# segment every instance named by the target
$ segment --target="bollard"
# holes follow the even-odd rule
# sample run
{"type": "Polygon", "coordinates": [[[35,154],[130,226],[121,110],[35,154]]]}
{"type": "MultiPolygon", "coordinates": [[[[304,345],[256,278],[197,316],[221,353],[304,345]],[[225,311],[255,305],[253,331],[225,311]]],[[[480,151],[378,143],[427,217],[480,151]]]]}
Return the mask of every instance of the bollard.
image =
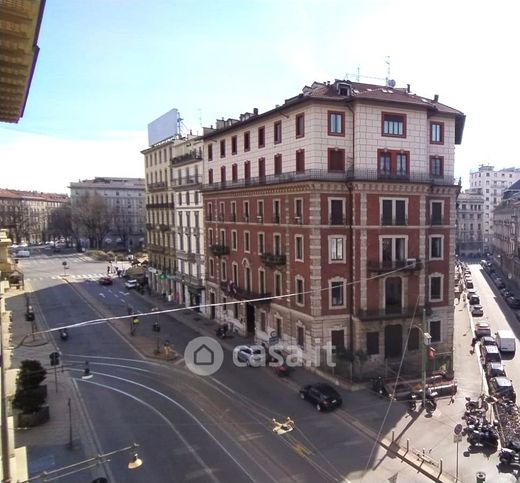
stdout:
{"type": "Polygon", "coordinates": [[[440,459],[440,470],[439,474],[442,474],[443,470],[443,461],[444,460],[440,459]]]}
{"type": "Polygon", "coordinates": [[[476,473],[476,483],[485,483],[486,479],[486,474],[483,472],[480,471],[476,473]]]}
{"type": "Polygon", "coordinates": [[[392,440],[391,438],[392,444],[395,440],[395,432],[396,431],[392,430],[392,440]]]}
{"type": "Polygon", "coordinates": [[[408,453],[409,451],[409,439],[407,439],[406,442],[406,449],[408,453]]]}

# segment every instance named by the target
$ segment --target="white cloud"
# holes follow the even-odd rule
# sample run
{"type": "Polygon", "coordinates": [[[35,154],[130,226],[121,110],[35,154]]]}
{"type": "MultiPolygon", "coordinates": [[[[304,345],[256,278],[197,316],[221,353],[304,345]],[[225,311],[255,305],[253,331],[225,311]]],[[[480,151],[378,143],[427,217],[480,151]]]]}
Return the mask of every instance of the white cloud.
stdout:
{"type": "Polygon", "coordinates": [[[100,176],[129,177],[144,177],[144,160],[140,151],[147,147],[146,132],[110,132],[100,133],[97,139],[82,140],[58,138],[39,134],[19,132],[0,128],[0,187],[5,188],[31,190],[50,192],[68,193],[67,187],[70,182],[100,176]]]}

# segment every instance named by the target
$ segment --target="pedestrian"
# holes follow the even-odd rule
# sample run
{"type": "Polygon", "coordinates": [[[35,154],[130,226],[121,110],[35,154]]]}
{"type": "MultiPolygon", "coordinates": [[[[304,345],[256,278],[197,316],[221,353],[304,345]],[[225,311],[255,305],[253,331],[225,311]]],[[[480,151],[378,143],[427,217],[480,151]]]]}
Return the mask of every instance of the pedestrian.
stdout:
{"type": "Polygon", "coordinates": [[[131,329],[131,334],[133,337],[136,333],[137,326],[139,325],[140,321],[138,317],[134,317],[132,320],[131,329]]]}
{"type": "Polygon", "coordinates": [[[107,277],[110,273],[110,265],[108,265],[107,268],[107,277]]]}
{"type": "Polygon", "coordinates": [[[470,352],[472,355],[475,351],[475,346],[477,341],[477,337],[473,337],[472,339],[471,346],[472,347],[470,351],[470,352]]]}

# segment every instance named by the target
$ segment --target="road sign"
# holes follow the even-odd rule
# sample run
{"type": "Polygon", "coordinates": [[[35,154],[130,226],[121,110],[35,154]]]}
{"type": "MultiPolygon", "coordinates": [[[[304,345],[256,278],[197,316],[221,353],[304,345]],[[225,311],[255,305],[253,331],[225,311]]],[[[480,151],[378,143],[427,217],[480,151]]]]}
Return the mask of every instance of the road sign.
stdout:
{"type": "Polygon", "coordinates": [[[278,343],[280,339],[278,336],[274,336],[269,338],[269,345],[274,345],[278,344],[278,343]]]}
{"type": "Polygon", "coordinates": [[[460,435],[463,429],[463,428],[462,424],[458,423],[454,428],[454,434],[456,435],[460,435]]]}
{"type": "Polygon", "coordinates": [[[159,277],[160,280],[165,280],[167,278],[165,274],[163,273],[161,273],[159,277]]]}
{"type": "Polygon", "coordinates": [[[462,434],[454,434],[454,443],[458,443],[462,441],[463,437],[462,438],[462,434]]]}
{"type": "Polygon", "coordinates": [[[67,262],[65,261],[63,261],[62,264],[64,267],[67,266],[67,262]]]}
{"type": "Polygon", "coordinates": [[[60,359],[60,354],[57,352],[53,352],[49,355],[51,366],[54,366],[59,365],[60,359]]]}

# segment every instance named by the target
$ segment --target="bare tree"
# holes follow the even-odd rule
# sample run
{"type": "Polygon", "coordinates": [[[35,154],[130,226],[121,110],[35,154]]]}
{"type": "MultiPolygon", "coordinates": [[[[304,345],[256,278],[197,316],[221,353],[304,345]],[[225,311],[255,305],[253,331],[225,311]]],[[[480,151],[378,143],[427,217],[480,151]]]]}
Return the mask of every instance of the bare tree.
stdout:
{"type": "Polygon", "coordinates": [[[72,211],[70,202],[52,210],[49,215],[48,228],[47,232],[50,237],[55,240],[64,237],[68,242],[70,238],[78,238],[77,234],[74,231],[72,224],[72,211]]]}
{"type": "Polygon", "coordinates": [[[13,207],[13,210],[9,210],[5,215],[5,219],[3,221],[3,226],[7,228],[9,231],[11,239],[17,244],[20,244],[24,240],[29,240],[33,225],[29,208],[22,204],[22,205],[13,207]]]}
{"type": "Polygon", "coordinates": [[[97,193],[92,194],[87,192],[86,194],[82,195],[72,209],[72,225],[74,230],[78,233],[88,238],[91,248],[101,248],[105,237],[110,231],[110,223],[112,219],[112,211],[103,198],[97,193]]]}
{"type": "Polygon", "coordinates": [[[113,228],[116,235],[120,237],[124,246],[128,248],[128,243],[129,237],[132,232],[132,217],[128,209],[120,206],[116,206],[113,211],[113,228]]]}

